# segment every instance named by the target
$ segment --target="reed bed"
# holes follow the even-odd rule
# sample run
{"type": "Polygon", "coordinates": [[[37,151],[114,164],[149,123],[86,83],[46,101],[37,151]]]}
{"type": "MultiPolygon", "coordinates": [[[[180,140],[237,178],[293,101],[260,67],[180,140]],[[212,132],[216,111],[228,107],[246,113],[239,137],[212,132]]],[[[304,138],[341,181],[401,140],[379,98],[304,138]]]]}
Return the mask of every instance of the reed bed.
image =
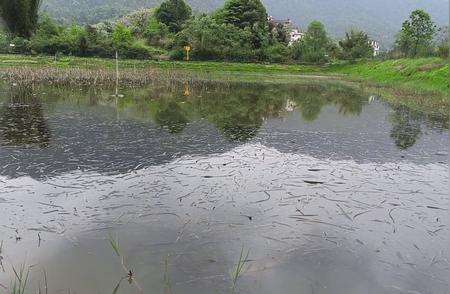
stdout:
{"type": "MultiPolygon", "coordinates": [[[[0,79],[10,82],[24,84],[70,85],[78,85],[109,86],[117,84],[117,78],[115,70],[103,69],[94,69],[72,68],[68,69],[47,67],[45,68],[19,67],[7,68],[0,69],[0,79]]],[[[183,83],[187,82],[191,85],[201,84],[205,82],[213,79],[209,73],[163,70],[135,69],[125,69],[120,71],[119,76],[119,86],[123,87],[132,86],[141,86],[151,84],[156,82],[167,85],[183,83]]]]}

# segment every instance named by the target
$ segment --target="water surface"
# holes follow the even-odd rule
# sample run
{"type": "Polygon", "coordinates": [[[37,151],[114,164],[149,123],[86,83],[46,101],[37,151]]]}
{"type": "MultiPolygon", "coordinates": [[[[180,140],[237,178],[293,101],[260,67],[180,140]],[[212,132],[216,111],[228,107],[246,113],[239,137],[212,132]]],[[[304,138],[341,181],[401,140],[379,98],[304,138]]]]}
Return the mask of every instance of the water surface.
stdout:
{"type": "Polygon", "coordinates": [[[13,266],[31,266],[28,289],[33,292],[44,283],[44,270],[48,281],[49,293],[114,293],[167,293],[230,293],[231,277],[242,250],[250,252],[244,270],[238,281],[236,293],[450,293],[450,222],[448,118],[416,112],[405,107],[393,106],[357,87],[342,84],[311,81],[294,85],[225,84],[175,85],[171,88],[155,86],[122,90],[123,97],[112,97],[113,91],[103,89],[2,85],[0,96],[0,237],[3,242],[0,258],[0,293],[14,282],[13,266]],[[118,240],[123,264],[110,245],[110,239],[118,240]],[[128,283],[126,276],[130,269],[135,282],[128,283]]]}

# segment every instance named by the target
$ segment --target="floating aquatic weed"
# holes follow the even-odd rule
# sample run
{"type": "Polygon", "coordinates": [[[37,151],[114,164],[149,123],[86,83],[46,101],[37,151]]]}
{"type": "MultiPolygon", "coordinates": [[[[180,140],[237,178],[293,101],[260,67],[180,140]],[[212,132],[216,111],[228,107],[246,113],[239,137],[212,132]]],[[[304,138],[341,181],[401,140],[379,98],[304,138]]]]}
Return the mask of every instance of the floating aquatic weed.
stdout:
{"type": "Polygon", "coordinates": [[[239,257],[238,262],[234,271],[232,275],[232,279],[231,292],[232,294],[235,293],[236,289],[237,283],[244,270],[244,267],[248,260],[248,257],[250,253],[249,249],[244,256],[244,247],[242,247],[241,252],[239,257]]]}

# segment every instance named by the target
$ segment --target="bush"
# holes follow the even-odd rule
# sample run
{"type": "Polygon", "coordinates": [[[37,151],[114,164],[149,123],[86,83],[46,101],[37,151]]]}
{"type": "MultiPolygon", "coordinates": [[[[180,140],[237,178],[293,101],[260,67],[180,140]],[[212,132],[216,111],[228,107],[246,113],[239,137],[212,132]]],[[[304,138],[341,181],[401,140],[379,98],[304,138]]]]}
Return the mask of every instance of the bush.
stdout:
{"type": "Polygon", "coordinates": [[[7,35],[1,32],[0,33],[0,53],[2,54],[9,53],[10,51],[10,41],[7,35]]]}
{"type": "Polygon", "coordinates": [[[13,53],[26,54],[30,51],[29,50],[30,41],[24,38],[20,37],[16,37],[10,41],[11,43],[15,45],[13,49],[11,50],[13,53]]]}
{"type": "Polygon", "coordinates": [[[126,47],[121,50],[122,52],[122,56],[132,59],[145,59],[152,58],[152,56],[150,48],[144,44],[140,42],[133,42],[133,43],[126,47]]]}
{"type": "Polygon", "coordinates": [[[272,63],[283,63],[288,61],[289,57],[289,48],[284,44],[279,43],[265,49],[264,59],[272,63]]]}

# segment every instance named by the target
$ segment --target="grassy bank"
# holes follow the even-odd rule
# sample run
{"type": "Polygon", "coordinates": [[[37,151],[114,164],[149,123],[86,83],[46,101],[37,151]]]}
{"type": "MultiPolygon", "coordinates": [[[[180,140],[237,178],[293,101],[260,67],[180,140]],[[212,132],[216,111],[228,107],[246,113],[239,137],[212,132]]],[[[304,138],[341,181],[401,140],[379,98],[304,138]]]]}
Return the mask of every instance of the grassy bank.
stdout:
{"type": "Polygon", "coordinates": [[[404,59],[381,61],[360,61],[353,63],[345,63],[332,65],[328,70],[328,72],[343,74],[355,79],[373,82],[380,85],[420,91],[427,91],[447,95],[448,91],[449,73],[448,61],[438,58],[423,58],[419,59],[404,59]]]}

